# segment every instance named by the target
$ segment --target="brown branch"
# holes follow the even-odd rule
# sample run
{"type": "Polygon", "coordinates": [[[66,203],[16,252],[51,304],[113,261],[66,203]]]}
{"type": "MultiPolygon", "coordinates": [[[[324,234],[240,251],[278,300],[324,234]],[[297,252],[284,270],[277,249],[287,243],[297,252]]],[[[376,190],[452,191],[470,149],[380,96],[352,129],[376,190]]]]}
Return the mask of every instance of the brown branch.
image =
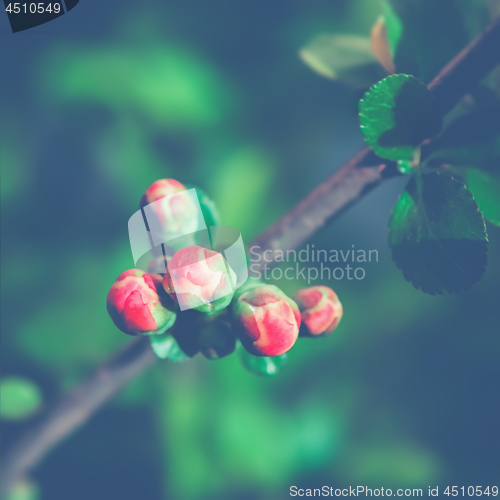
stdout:
{"type": "MultiPolygon", "coordinates": [[[[46,414],[45,418],[11,449],[4,461],[2,487],[4,493],[16,481],[23,478],[60,442],[89,419],[95,412],[119,390],[153,363],[156,358],[151,349],[147,339],[140,339],[129,344],[90,378],[79,386],[46,414]]],[[[395,165],[378,158],[370,149],[365,148],[342,167],[251,244],[260,247],[260,251],[293,249],[301,245],[312,235],[385,180],[398,175],[395,165]]],[[[500,62],[500,18],[497,18],[472,42],[445,67],[428,87],[436,97],[444,114],[451,110],[463,95],[472,88],[500,62]]]]}

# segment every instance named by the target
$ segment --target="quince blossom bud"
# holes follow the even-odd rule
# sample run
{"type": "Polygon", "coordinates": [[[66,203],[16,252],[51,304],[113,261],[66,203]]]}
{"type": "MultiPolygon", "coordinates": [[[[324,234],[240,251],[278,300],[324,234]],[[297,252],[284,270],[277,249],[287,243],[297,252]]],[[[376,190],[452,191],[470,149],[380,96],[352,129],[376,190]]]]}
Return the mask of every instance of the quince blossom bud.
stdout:
{"type": "Polygon", "coordinates": [[[166,307],[166,302],[170,301],[169,297],[162,297],[162,277],[158,274],[150,274],[138,269],[131,269],[120,274],[110,289],[107,298],[107,310],[115,325],[122,331],[130,335],[150,335],[163,333],[173,325],[176,318],[176,313],[166,307]]]}
{"type": "Polygon", "coordinates": [[[243,345],[248,352],[257,356],[277,356],[283,354],[292,348],[298,337],[301,320],[300,312],[294,301],[287,296],[277,287],[273,285],[262,285],[253,287],[239,295],[233,305],[233,316],[238,329],[238,334],[243,345]]]}
{"type": "Polygon", "coordinates": [[[163,285],[168,294],[177,301],[181,310],[192,309],[211,314],[220,311],[229,305],[234,294],[234,288],[236,281],[236,276],[222,255],[214,251],[194,245],[180,249],[176,252],[168,264],[166,273],[163,280],[163,285]]]}
{"type": "Polygon", "coordinates": [[[325,286],[315,286],[308,288],[299,290],[294,294],[293,298],[296,302],[301,312],[302,323],[301,336],[316,337],[324,336],[333,332],[342,318],[343,310],[342,305],[337,296],[332,289],[325,286]]]}
{"type": "Polygon", "coordinates": [[[232,330],[230,323],[224,320],[216,319],[203,326],[200,332],[199,339],[200,350],[205,357],[211,360],[219,359],[233,353],[236,347],[236,337],[232,330]]]}
{"type": "Polygon", "coordinates": [[[172,179],[160,179],[151,184],[145,192],[140,201],[140,208],[142,209],[150,205],[146,210],[148,211],[147,216],[151,231],[166,241],[198,231],[198,207],[185,186],[176,180],[172,179]]]}

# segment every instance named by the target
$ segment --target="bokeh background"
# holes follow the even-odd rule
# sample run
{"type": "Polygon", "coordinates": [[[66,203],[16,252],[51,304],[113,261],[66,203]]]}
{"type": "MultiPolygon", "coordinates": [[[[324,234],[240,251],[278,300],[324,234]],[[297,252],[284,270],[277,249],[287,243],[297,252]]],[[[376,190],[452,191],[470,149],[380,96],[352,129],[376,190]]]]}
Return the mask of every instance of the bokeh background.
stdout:
{"type": "MultiPolygon", "coordinates": [[[[116,275],[133,266],[126,224],[147,185],[159,178],[170,177],[202,187],[216,200],[224,224],[238,227],[247,243],[353,155],[362,144],[356,105],[362,91],[316,75],[298,58],[298,50],[318,33],[367,35],[381,11],[378,0],[228,0],[108,1],[82,0],[72,12],[48,24],[12,36],[5,16],[0,15],[2,78],[1,189],[2,214],[2,377],[19,376],[32,381],[41,393],[41,407],[28,419],[2,421],[4,450],[63,392],[73,387],[129,338],[115,328],[105,311],[105,296],[116,275]]],[[[245,371],[236,355],[212,363],[199,356],[185,365],[158,362],[97,414],[90,422],[51,453],[32,477],[43,500],[131,499],[287,499],[290,485],[307,488],[330,486],[406,487],[498,485],[500,481],[499,384],[500,229],[489,225],[489,263],[484,279],[464,294],[432,297],[415,290],[394,266],[387,243],[387,221],[406,179],[397,179],[383,185],[309,242],[319,249],[378,249],[380,262],[365,265],[366,279],[329,282],[344,304],[344,317],[335,335],[320,341],[300,339],[285,370],[276,378],[259,378],[245,371]]],[[[469,39],[485,24],[485,2],[461,2],[467,13],[469,39]]],[[[280,283],[290,293],[305,284],[297,281],[280,283]]]]}

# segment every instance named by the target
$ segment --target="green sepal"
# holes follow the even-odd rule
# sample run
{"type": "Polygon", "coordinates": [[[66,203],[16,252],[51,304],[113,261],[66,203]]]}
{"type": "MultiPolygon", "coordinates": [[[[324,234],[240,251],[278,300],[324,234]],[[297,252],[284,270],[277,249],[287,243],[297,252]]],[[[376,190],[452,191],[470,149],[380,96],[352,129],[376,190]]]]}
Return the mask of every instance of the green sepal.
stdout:
{"type": "Polygon", "coordinates": [[[162,359],[167,359],[174,362],[184,362],[195,356],[200,351],[199,340],[199,328],[200,314],[193,310],[180,312],[174,328],[170,332],[160,335],[151,336],[150,340],[153,350],[158,357],[162,359]]]}
{"type": "Polygon", "coordinates": [[[250,372],[256,375],[263,376],[273,376],[279,373],[287,363],[288,357],[286,353],[279,356],[272,357],[256,356],[249,354],[241,345],[239,349],[240,358],[244,367],[250,372]]]}
{"type": "Polygon", "coordinates": [[[184,184],[187,189],[195,189],[205,222],[207,227],[220,225],[220,216],[214,201],[208,196],[204,190],[196,186],[188,184],[184,184]]]}
{"type": "Polygon", "coordinates": [[[172,334],[168,333],[150,337],[151,346],[156,355],[161,359],[167,359],[173,362],[183,362],[189,360],[190,358],[182,349],[176,339],[172,334]]]}
{"type": "Polygon", "coordinates": [[[207,359],[212,360],[220,359],[233,353],[236,347],[236,337],[226,315],[221,318],[215,318],[214,320],[205,322],[205,324],[201,326],[199,338],[200,350],[201,352],[207,359]]]}

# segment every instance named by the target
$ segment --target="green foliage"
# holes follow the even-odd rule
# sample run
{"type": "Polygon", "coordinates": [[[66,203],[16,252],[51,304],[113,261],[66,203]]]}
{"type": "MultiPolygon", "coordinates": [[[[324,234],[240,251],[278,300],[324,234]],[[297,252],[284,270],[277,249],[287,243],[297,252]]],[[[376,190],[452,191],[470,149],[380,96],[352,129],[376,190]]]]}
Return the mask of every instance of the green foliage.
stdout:
{"type": "MultiPolygon", "coordinates": [[[[73,249],[60,257],[60,280],[56,288],[38,298],[38,307],[20,323],[16,341],[25,354],[42,366],[52,371],[75,377],[89,367],[101,361],[104,353],[111,352],[123,343],[123,337],[114,329],[115,335],[102,334],[113,328],[113,323],[108,316],[104,306],[108,290],[103,286],[96,291],[96,283],[112,284],[118,274],[133,264],[129,248],[122,244],[118,250],[105,253],[96,249],[78,252],[73,249]]],[[[52,273],[43,276],[45,280],[55,280],[59,278],[52,273]]]]}
{"type": "Polygon", "coordinates": [[[10,377],[2,380],[0,384],[0,418],[15,420],[28,417],[40,406],[42,399],[40,392],[37,386],[27,379],[16,377],[10,377]]]}
{"type": "Polygon", "coordinates": [[[461,182],[447,175],[435,173],[429,173],[412,177],[408,185],[395,207],[389,224],[390,232],[389,240],[394,260],[403,273],[406,279],[426,293],[441,294],[445,291],[456,292],[465,290],[482,277],[486,264],[487,236],[483,218],[471,193],[461,182]]]}
{"type": "Polygon", "coordinates": [[[385,73],[378,63],[373,52],[369,38],[352,35],[319,35],[312,39],[300,52],[301,59],[312,69],[318,73],[329,78],[341,81],[356,87],[365,88],[383,77],[385,73]]]}
{"type": "Polygon", "coordinates": [[[386,1],[383,4],[383,18],[387,33],[387,37],[391,53],[394,58],[401,38],[403,34],[404,27],[401,20],[394,10],[390,2],[386,1]]]}
{"type": "Polygon", "coordinates": [[[402,160],[410,160],[414,157],[416,148],[426,139],[438,134],[442,126],[442,118],[439,112],[436,100],[424,84],[414,77],[409,75],[400,74],[390,76],[374,85],[364,96],[360,103],[360,124],[363,135],[369,146],[381,157],[395,161],[402,160]]]}
{"type": "Polygon", "coordinates": [[[469,169],[467,173],[467,186],[471,191],[484,217],[492,223],[496,225],[500,225],[500,163],[496,171],[490,171],[473,169],[469,169]]]}
{"type": "Polygon", "coordinates": [[[264,376],[273,376],[279,373],[287,362],[288,358],[287,354],[273,357],[255,356],[250,354],[244,349],[240,347],[240,357],[245,368],[253,374],[264,376]]]}
{"type": "Polygon", "coordinates": [[[208,189],[216,203],[221,217],[225,225],[237,227],[244,237],[250,232],[257,234],[262,226],[262,219],[268,215],[270,208],[270,192],[277,166],[272,155],[266,149],[252,145],[245,145],[229,152],[217,165],[209,179],[210,184],[208,189]]]}
{"type": "Polygon", "coordinates": [[[58,76],[46,84],[51,93],[59,93],[57,97],[74,101],[101,103],[114,110],[138,113],[148,118],[150,122],[158,126],[179,131],[183,129],[190,130],[213,125],[223,117],[228,108],[227,96],[229,95],[224,83],[214,69],[202,59],[191,52],[162,43],[152,43],[89,48],[59,47],[51,52],[47,59],[47,69],[43,72],[58,76]]]}

